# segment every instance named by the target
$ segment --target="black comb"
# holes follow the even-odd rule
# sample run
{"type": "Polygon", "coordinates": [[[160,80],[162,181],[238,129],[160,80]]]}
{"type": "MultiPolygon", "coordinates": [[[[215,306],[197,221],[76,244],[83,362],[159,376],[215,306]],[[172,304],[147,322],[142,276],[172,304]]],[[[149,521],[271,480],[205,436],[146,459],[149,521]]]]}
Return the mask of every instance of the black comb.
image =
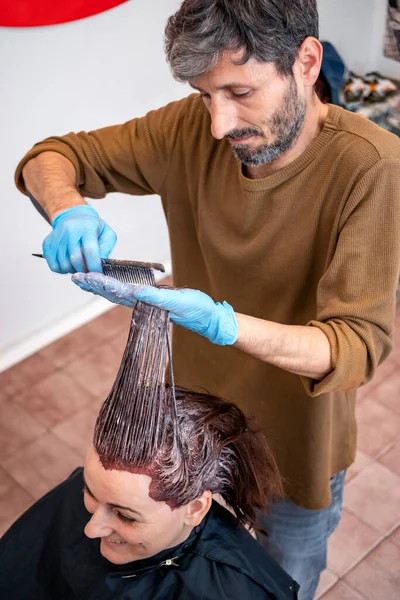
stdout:
{"type": "MultiPolygon", "coordinates": [[[[154,270],[164,273],[165,269],[164,265],[157,263],[111,259],[102,259],[102,266],[104,275],[112,277],[126,283],[155,286],[156,284],[154,274],[154,270]]],[[[33,253],[32,255],[40,258],[44,258],[44,254],[33,253]]]]}

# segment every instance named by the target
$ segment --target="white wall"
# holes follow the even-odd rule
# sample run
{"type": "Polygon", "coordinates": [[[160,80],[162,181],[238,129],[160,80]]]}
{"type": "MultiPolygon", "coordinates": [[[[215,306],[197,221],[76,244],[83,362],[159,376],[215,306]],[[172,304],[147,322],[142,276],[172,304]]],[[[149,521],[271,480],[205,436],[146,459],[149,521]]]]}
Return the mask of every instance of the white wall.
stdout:
{"type": "MultiPolygon", "coordinates": [[[[83,293],[67,277],[51,273],[44,262],[30,256],[32,252],[40,252],[42,240],[51,229],[25,198],[14,187],[13,176],[16,165],[25,152],[36,142],[50,135],[65,133],[72,130],[90,129],[125,121],[187,94],[187,88],[175,82],[170,75],[163,53],[163,31],[167,17],[177,9],[181,0],[134,0],[97,16],[60,26],[25,29],[0,28],[0,72],[2,95],[0,118],[1,143],[0,151],[2,219],[0,242],[1,272],[0,313],[1,317],[0,346],[0,371],[108,307],[110,303],[83,293]]],[[[170,263],[168,236],[159,199],[154,197],[136,198],[113,194],[103,201],[95,201],[95,206],[119,235],[114,257],[170,263]]]]}
{"type": "MultiPolygon", "coordinates": [[[[174,82],[165,63],[162,47],[163,31],[166,18],[178,8],[182,0],[133,0],[112,10],[88,19],[59,26],[27,29],[0,29],[0,75],[2,93],[0,163],[1,177],[2,224],[0,237],[1,275],[0,314],[0,370],[16,362],[67,331],[109,307],[105,301],[85,294],[69,282],[69,277],[52,274],[44,262],[30,256],[32,252],[40,252],[42,240],[50,229],[25,198],[14,187],[13,174],[18,161],[35,142],[49,135],[62,134],[71,130],[90,129],[125,121],[187,94],[187,88],[174,82]]],[[[400,77],[400,63],[383,58],[383,35],[387,0],[319,0],[321,23],[321,38],[333,42],[350,68],[358,72],[379,69],[386,74],[400,77]]],[[[120,235],[114,257],[169,263],[170,258],[167,232],[158,198],[134,198],[111,194],[106,200],[94,202],[101,214],[120,235]]]]}
{"type": "Polygon", "coordinates": [[[385,58],[383,54],[384,40],[384,35],[386,20],[387,0],[318,0],[320,16],[320,36],[322,40],[330,41],[336,48],[348,67],[355,72],[362,75],[367,72],[376,70],[387,76],[400,78],[400,62],[385,58]]]}
{"type": "Polygon", "coordinates": [[[362,74],[371,69],[370,67],[374,63],[375,43],[371,43],[375,7],[377,3],[381,3],[385,0],[318,0],[320,17],[320,40],[330,41],[335,47],[348,67],[358,73],[362,74]]]}

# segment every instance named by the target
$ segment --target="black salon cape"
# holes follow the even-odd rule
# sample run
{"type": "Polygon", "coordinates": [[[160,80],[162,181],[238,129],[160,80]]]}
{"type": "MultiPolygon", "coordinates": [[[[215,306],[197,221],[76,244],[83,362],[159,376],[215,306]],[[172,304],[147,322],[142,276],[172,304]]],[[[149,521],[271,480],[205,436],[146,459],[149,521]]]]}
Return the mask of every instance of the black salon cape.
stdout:
{"type": "Polygon", "coordinates": [[[0,598],[6,600],[257,600],[265,599],[296,600],[298,586],[268,555],[255,539],[243,527],[236,527],[234,516],[214,501],[207,516],[184,543],[148,559],[117,566],[102,557],[99,550],[99,540],[89,540],[83,530],[90,517],[84,506],[82,489],[83,485],[82,474],[83,469],[79,468],[65,481],[33,505],[6,533],[0,541],[0,598]]]}

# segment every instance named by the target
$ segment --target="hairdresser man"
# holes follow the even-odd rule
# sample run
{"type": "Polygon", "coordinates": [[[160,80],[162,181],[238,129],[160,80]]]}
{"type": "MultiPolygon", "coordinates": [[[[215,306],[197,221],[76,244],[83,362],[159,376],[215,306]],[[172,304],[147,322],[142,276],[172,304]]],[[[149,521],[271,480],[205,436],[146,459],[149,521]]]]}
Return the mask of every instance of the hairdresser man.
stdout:
{"type": "Polygon", "coordinates": [[[74,275],[75,282],[84,288],[131,307],[136,298],[167,308],[178,327],[174,331],[174,369],[179,386],[204,390],[235,402],[247,413],[255,415],[271,444],[285,480],[287,499],[261,520],[268,533],[267,549],[301,585],[300,599],[311,600],[326,561],[327,539],[339,522],[345,470],[353,463],[356,451],[355,394],[358,387],[371,379],[378,364],[390,354],[400,256],[400,140],[363,118],[334,106],[321,105],[313,90],[322,60],[316,0],[186,0],[166,28],[166,53],[174,76],[195,88],[191,96],[124,124],[90,132],[49,138],[33,148],[18,166],[16,178],[20,191],[31,193],[50,219],[53,229],[42,245],[50,268],[58,273],[101,271],[100,257],[109,256],[117,236],[83,198],[100,199],[113,190],[133,195],[160,194],[169,227],[175,286],[187,288],[182,291],[135,288],[104,279],[101,275],[74,275]]]}

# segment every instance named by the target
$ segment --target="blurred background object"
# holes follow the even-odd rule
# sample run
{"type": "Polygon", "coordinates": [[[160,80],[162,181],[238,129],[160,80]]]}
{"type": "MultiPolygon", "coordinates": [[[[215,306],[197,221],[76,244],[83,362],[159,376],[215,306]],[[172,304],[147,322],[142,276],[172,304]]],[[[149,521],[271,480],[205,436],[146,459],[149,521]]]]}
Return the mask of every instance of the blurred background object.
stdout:
{"type": "Polygon", "coordinates": [[[384,53],[386,57],[400,61],[400,0],[388,0],[387,17],[387,21],[385,34],[384,53]]]}
{"type": "Polygon", "coordinates": [[[13,27],[29,27],[44,26],[65,23],[89,17],[113,8],[127,1],[128,0],[70,0],[66,2],[59,0],[19,0],[12,2],[8,0],[0,0],[0,26],[13,27]]]}

